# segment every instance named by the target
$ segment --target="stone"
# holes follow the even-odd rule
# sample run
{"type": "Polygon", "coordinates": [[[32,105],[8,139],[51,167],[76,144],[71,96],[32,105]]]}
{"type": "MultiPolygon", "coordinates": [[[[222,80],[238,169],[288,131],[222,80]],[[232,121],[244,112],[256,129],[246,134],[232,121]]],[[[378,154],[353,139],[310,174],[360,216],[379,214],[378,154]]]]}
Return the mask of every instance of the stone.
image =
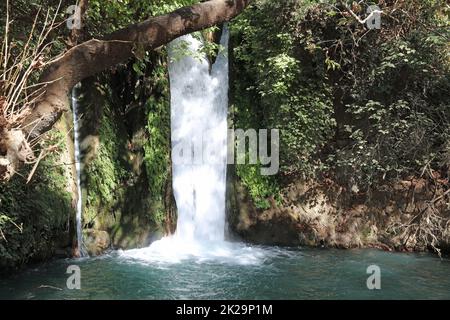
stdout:
{"type": "Polygon", "coordinates": [[[109,249],[111,245],[110,236],[106,231],[100,230],[86,229],[83,233],[84,238],[83,239],[84,244],[89,256],[97,256],[102,254],[109,249]]]}

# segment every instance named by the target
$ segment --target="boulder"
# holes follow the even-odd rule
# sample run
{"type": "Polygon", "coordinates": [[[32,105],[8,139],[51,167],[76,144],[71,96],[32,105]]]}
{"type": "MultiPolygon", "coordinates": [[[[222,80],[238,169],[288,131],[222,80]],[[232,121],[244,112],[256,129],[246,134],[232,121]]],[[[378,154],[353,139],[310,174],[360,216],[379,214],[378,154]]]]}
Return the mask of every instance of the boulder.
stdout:
{"type": "Polygon", "coordinates": [[[111,245],[110,236],[106,231],[89,229],[83,231],[84,238],[83,239],[84,244],[89,256],[97,256],[102,254],[109,249],[111,245]]]}

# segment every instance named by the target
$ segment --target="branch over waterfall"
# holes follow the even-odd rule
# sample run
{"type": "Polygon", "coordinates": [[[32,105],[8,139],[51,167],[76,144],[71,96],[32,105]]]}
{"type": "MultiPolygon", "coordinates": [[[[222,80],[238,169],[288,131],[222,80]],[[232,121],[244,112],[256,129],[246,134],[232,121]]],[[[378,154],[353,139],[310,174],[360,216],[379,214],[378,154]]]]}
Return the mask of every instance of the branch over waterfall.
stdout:
{"type": "MultiPolygon", "coordinates": [[[[167,14],[150,18],[142,22],[134,24],[98,39],[94,38],[84,42],[72,48],[46,65],[39,82],[45,84],[41,93],[30,107],[20,122],[13,125],[3,125],[0,129],[0,180],[7,180],[13,175],[17,167],[23,162],[18,156],[23,148],[28,147],[27,141],[37,140],[44,133],[50,130],[56,122],[68,108],[68,94],[74,85],[84,79],[125,61],[132,56],[137,49],[151,50],[159,47],[180,36],[228,21],[236,16],[246,8],[252,0],[211,0],[181,8],[167,14]],[[18,151],[11,147],[10,139],[12,130],[19,131],[15,136],[14,144],[19,146],[18,151]]],[[[7,109],[8,105],[1,107],[7,109]]]]}

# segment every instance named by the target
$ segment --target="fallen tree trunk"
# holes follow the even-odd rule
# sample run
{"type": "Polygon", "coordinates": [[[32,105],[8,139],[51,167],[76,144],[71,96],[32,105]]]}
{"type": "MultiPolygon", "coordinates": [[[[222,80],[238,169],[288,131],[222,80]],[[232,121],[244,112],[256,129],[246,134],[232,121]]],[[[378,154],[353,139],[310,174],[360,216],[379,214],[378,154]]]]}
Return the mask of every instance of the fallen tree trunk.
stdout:
{"type": "Polygon", "coordinates": [[[149,50],[157,48],[180,36],[228,21],[236,16],[244,10],[252,0],[211,0],[176,10],[168,14],[151,18],[145,21],[114,32],[100,39],[92,39],[82,43],[70,49],[46,67],[40,79],[40,83],[46,83],[45,92],[39,100],[33,106],[29,115],[25,117],[20,128],[20,133],[6,127],[0,128],[0,145],[4,151],[0,155],[0,180],[7,180],[14,172],[16,168],[23,160],[23,154],[29,155],[30,150],[24,150],[29,147],[27,142],[37,138],[49,130],[61,116],[63,112],[69,109],[68,94],[75,84],[86,78],[127,60],[132,57],[135,51],[142,49],[149,50]]]}

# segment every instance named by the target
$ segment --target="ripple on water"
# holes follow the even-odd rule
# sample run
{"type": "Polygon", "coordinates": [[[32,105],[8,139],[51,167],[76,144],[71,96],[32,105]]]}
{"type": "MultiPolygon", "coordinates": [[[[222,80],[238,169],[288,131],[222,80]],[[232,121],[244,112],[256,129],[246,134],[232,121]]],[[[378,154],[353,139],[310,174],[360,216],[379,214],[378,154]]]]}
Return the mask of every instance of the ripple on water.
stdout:
{"type": "Polygon", "coordinates": [[[218,263],[224,264],[255,265],[261,264],[271,255],[277,252],[276,249],[270,249],[254,246],[248,246],[242,243],[219,241],[186,242],[174,237],[168,237],[155,242],[147,248],[139,249],[135,249],[119,252],[119,256],[123,259],[140,263],[163,266],[169,264],[176,264],[188,260],[191,262],[199,264],[218,263]]]}
{"type": "Polygon", "coordinates": [[[450,264],[448,260],[441,260],[433,255],[399,254],[372,250],[342,250],[277,248],[228,243],[219,250],[216,243],[180,247],[177,260],[163,252],[164,246],[176,244],[163,242],[159,247],[125,251],[117,251],[103,257],[86,259],[65,259],[43,264],[6,279],[0,279],[0,298],[7,299],[450,299],[450,264]],[[81,271],[81,290],[69,290],[65,287],[67,279],[66,268],[73,264],[79,264],[81,271]],[[381,290],[368,290],[366,286],[367,275],[366,270],[371,263],[381,267],[381,290]],[[180,252],[188,248],[196,250],[180,252]],[[57,290],[50,287],[61,288],[57,290]]]}

